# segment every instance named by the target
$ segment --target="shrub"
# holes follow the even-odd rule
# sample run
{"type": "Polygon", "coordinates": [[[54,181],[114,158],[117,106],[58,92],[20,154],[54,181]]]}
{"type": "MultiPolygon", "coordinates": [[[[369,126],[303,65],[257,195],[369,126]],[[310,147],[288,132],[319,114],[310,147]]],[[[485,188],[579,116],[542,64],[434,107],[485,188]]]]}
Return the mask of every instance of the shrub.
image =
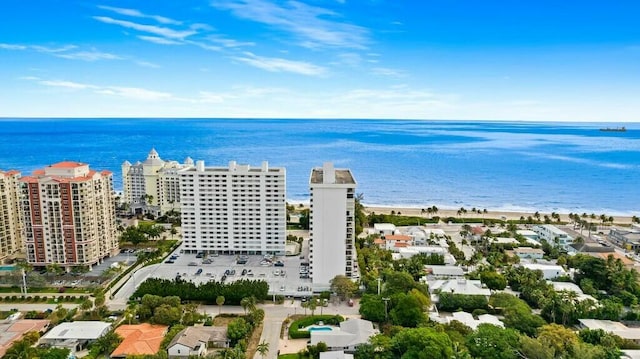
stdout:
{"type": "Polygon", "coordinates": [[[479,315],[483,315],[488,313],[488,311],[484,309],[475,309],[474,311],[473,309],[472,315],[477,318],[479,315]]]}

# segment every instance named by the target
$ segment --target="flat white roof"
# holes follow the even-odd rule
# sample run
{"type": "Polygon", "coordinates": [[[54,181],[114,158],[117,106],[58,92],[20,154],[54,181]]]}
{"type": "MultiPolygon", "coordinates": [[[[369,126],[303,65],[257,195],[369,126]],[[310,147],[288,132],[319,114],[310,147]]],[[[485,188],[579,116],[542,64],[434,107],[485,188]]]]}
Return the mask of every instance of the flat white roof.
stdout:
{"type": "Polygon", "coordinates": [[[504,244],[518,244],[520,243],[517,239],[513,238],[495,237],[497,238],[493,238],[492,241],[493,243],[504,244]]]}
{"type": "Polygon", "coordinates": [[[533,236],[538,237],[539,235],[535,231],[529,230],[517,230],[516,233],[526,237],[527,236],[533,236]]]}
{"type": "Polygon", "coordinates": [[[556,270],[558,271],[565,272],[564,268],[562,266],[556,265],[552,265],[536,263],[524,263],[520,265],[531,270],[542,270],[540,271],[548,270],[556,270]]]}
{"type": "Polygon", "coordinates": [[[92,340],[100,337],[108,331],[112,324],[99,321],[77,321],[75,322],[68,322],[62,323],[52,329],[41,338],[43,339],[54,340],[85,339],[92,340]]]}
{"type": "Polygon", "coordinates": [[[396,228],[397,227],[393,224],[389,223],[374,223],[374,228],[375,230],[388,231],[394,231],[396,228]]]}

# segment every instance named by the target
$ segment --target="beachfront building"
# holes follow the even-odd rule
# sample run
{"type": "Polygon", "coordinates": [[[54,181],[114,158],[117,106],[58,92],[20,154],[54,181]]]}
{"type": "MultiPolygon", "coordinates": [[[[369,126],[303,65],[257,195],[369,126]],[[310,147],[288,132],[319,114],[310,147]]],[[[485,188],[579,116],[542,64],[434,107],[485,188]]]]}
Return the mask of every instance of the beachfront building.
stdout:
{"type": "Polygon", "coordinates": [[[628,228],[612,227],[609,232],[608,237],[609,240],[617,245],[617,246],[636,252],[640,250],[640,229],[633,227],[628,228]]]}
{"type": "Polygon", "coordinates": [[[163,161],[155,149],[151,149],[145,161],[139,161],[132,165],[129,161],[125,161],[122,165],[123,191],[123,202],[128,204],[131,213],[149,213],[155,215],[160,215],[172,210],[180,210],[180,181],[178,171],[185,168],[193,167],[193,160],[187,157],[182,165],[176,161],[163,161]]]}
{"type": "Polygon", "coordinates": [[[20,172],[13,170],[9,171],[0,171],[0,262],[2,262],[18,253],[22,248],[22,241],[21,232],[22,226],[19,207],[19,192],[20,194],[19,186],[20,172]]]}
{"type": "Polygon", "coordinates": [[[55,263],[69,270],[74,266],[85,266],[90,268],[104,258],[118,253],[118,243],[113,193],[112,172],[91,170],[87,164],[67,161],[54,164],[33,172],[31,176],[21,177],[22,220],[25,232],[25,245],[27,260],[32,266],[41,267],[55,263]]]}
{"type": "Polygon", "coordinates": [[[230,161],[227,167],[205,167],[204,161],[197,161],[196,166],[180,170],[181,210],[183,241],[183,249],[190,253],[202,252],[228,254],[271,254],[284,255],[286,235],[286,171],[283,167],[273,168],[266,161],[259,167],[238,164],[234,161],[230,161]]]}
{"type": "Polygon", "coordinates": [[[530,270],[535,271],[541,271],[544,279],[551,280],[560,277],[567,276],[568,274],[562,266],[556,265],[551,265],[535,263],[522,263],[521,266],[530,270]]]}
{"type": "Polygon", "coordinates": [[[314,291],[322,291],[330,289],[330,281],[337,275],[342,275],[354,279],[359,277],[355,244],[355,196],[356,182],[350,170],[334,168],[333,163],[326,162],[322,167],[312,168],[309,181],[310,187],[310,276],[312,280],[314,291]]]}
{"type": "Polygon", "coordinates": [[[531,229],[538,234],[540,240],[544,240],[552,245],[556,245],[565,249],[567,249],[573,242],[573,238],[565,232],[553,225],[545,224],[541,225],[536,225],[531,229]]]}

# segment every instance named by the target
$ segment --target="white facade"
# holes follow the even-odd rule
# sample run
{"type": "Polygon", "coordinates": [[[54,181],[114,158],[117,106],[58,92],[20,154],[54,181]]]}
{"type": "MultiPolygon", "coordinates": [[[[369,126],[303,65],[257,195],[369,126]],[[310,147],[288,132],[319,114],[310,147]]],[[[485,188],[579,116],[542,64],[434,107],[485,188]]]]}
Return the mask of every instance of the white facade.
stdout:
{"type": "Polygon", "coordinates": [[[180,207],[180,197],[179,176],[178,171],[185,168],[193,167],[193,161],[188,156],[182,165],[176,161],[166,161],[162,160],[156,150],[152,149],[144,162],[137,162],[132,165],[129,161],[125,161],[122,165],[123,190],[123,201],[129,204],[132,213],[151,213],[155,215],[159,215],[171,210],[178,210],[180,207]]]}
{"type": "Polygon", "coordinates": [[[549,265],[533,263],[525,263],[520,265],[531,270],[540,270],[543,274],[543,279],[552,279],[563,276],[567,275],[567,273],[562,266],[556,265],[549,265]]]}
{"type": "Polygon", "coordinates": [[[35,170],[32,176],[21,177],[21,209],[25,232],[25,244],[27,261],[34,266],[44,266],[55,263],[70,270],[71,266],[92,266],[99,263],[102,259],[118,253],[118,246],[112,176],[110,171],[92,171],[87,164],[67,161],[48,166],[41,170],[35,170]]]}
{"type": "Polygon", "coordinates": [[[22,224],[19,205],[20,202],[19,197],[20,189],[19,185],[20,173],[17,171],[0,171],[0,262],[9,257],[19,252],[22,248],[22,239],[21,234],[22,224]]]}
{"type": "Polygon", "coordinates": [[[335,169],[332,163],[325,163],[322,168],[312,168],[310,179],[310,191],[311,195],[310,210],[310,276],[312,280],[314,291],[320,291],[329,289],[331,280],[337,275],[344,275],[351,279],[359,276],[357,269],[357,258],[355,246],[355,193],[356,183],[350,169],[335,169]]]}
{"type": "Polygon", "coordinates": [[[248,165],[239,165],[232,160],[227,167],[205,167],[204,161],[198,161],[196,166],[179,171],[181,195],[181,212],[184,249],[189,252],[205,252],[229,254],[274,254],[283,255],[285,251],[286,227],[286,172],[284,168],[270,168],[267,162],[263,162],[261,167],[253,168],[248,165]]]}
{"type": "Polygon", "coordinates": [[[573,238],[566,233],[553,225],[545,224],[543,225],[537,225],[533,227],[533,231],[537,233],[540,239],[546,240],[549,244],[554,245],[556,244],[561,247],[566,248],[573,243],[573,238]]]}

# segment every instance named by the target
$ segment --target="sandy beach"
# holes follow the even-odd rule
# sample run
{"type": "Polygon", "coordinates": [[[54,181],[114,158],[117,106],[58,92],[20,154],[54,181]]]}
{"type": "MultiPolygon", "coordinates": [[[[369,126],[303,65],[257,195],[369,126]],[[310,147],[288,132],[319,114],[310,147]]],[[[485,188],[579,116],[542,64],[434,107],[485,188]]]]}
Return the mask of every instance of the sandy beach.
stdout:
{"type": "MultiPolygon", "coordinates": [[[[429,218],[430,214],[422,213],[422,208],[394,207],[387,206],[365,205],[365,212],[367,215],[371,213],[382,214],[389,214],[393,211],[397,214],[408,216],[416,216],[429,218]]],[[[462,217],[471,218],[504,219],[511,220],[517,220],[523,217],[535,216],[533,212],[521,212],[493,211],[487,207],[487,213],[472,213],[470,208],[465,208],[468,212],[462,217]]],[[[438,208],[438,212],[434,215],[442,218],[447,217],[458,217],[457,209],[442,209],[438,208]]],[[[632,217],[618,217],[614,216],[614,224],[628,224],[632,223],[632,217]]],[[[559,213],[562,222],[569,222],[569,213],[559,213]]],[[[599,218],[602,213],[595,213],[597,218],[592,220],[595,224],[600,222],[599,218]]],[[[539,212],[541,220],[547,214],[550,218],[552,213],[547,213],[539,212]]]]}

